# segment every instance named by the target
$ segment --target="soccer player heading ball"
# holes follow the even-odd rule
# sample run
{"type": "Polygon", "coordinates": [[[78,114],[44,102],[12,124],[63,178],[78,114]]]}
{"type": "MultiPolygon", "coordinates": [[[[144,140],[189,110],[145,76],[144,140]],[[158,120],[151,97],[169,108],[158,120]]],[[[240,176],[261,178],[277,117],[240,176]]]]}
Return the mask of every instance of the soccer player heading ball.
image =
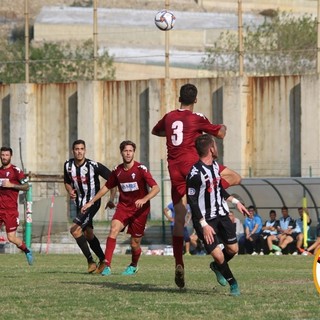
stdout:
{"type": "MultiPolygon", "coordinates": [[[[183,250],[183,233],[186,211],[186,177],[192,166],[198,159],[198,155],[195,146],[195,142],[196,138],[205,132],[214,136],[220,139],[224,139],[226,132],[226,126],[222,124],[214,125],[203,114],[193,112],[195,103],[197,102],[197,88],[192,84],[185,84],[180,89],[180,95],[179,100],[180,104],[180,108],[167,113],[152,129],[152,134],[162,137],[166,137],[168,166],[171,182],[171,195],[176,215],[172,239],[173,250],[175,261],[175,283],[180,288],[185,287],[184,273],[183,250]]],[[[239,175],[230,174],[231,170],[226,168],[221,172],[222,182],[225,188],[240,183],[241,179],[239,175]]]]}

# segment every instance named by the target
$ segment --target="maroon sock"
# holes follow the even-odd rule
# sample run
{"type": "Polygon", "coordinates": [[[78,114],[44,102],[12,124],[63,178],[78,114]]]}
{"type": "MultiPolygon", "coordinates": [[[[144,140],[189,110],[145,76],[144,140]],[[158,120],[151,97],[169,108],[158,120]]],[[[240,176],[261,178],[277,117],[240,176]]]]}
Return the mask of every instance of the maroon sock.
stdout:
{"type": "Polygon", "coordinates": [[[132,266],[136,267],[138,263],[138,261],[141,255],[142,249],[140,248],[134,251],[132,251],[132,259],[131,266],[132,266]]]}
{"type": "Polygon", "coordinates": [[[172,236],[173,254],[174,252],[175,261],[175,265],[182,265],[184,268],[183,257],[183,246],[184,240],[183,236],[172,236]]]}
{"type": "Polygon", "coordinates": [[[116,239],[109,237],[107,237],[105,253],[105,259],[106,265],[110,267],[111,265],[112,258],[113,254],[116,244],[116,239]]]}
{"type": "Polygon", "coordinates": [[[18,247],[19,249],[26,253],[30,252],[29,251],[27,248],[25,243],[23,241],[22,244],[19,246],[18,247]]]}

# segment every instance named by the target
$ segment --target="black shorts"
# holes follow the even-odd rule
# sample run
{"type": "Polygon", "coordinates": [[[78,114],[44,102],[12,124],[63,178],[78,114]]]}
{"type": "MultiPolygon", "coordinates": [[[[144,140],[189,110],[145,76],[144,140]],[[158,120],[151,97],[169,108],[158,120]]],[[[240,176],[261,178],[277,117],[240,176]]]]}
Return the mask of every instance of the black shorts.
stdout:
{"type": "Polygon", "coordinates": [[[99,210],[101,201],[99,200],[98,199],[84,214],[80,212],[81,208],[77,208],[77,215],[74,219],[73,222],[78,225],[81,226],[82,230],[84,230],[88,227],[92,228],[93,230],[93,218],[97,212],[99,210]]]}
{"type": "Polygon", "coordinates": [[[237,243],[236,230],[235,224],[231,221],[228,215],[226,216],[219,216],[206,222],[214,229],[216,233],[213,244],[208,245],[204,239],[203,230],[199,222],[193,221],[195,229],[199,238],[203,241],[206,250],[209,254],[216,248],[219,243],[228,244],[233,244],[237,243]]]}
{"type": "Polygon", "coordinates": [[[255,242],[261,237],[261,234],[259,233],[255,233],[251,235],[250,237],[254,243],[255,242]]]}
{"type": "MultiPolygon", "coordinates": [[[[275,234],[273,234],[266,232],[262,232],[261,237],[265,240],[269,237],[273,235],[275,234]]],[[[276,236],[276,234],[274,235],[276,236]]]]}
{"type": "Polygon", "coordinates": [[[292,234],[287,236],[291,236],[295,242],[295,240],[296,240],[298,235],[302,233],[292,232],[294,233],[290,233],[292,234]]]}

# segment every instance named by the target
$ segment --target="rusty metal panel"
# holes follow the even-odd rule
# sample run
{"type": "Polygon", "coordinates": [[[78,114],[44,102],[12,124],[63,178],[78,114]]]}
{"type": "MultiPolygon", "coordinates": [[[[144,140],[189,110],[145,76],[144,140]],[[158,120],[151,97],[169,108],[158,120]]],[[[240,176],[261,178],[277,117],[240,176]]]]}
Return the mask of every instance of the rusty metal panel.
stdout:
{"type": "Polygon", "coordinates": [[[260,77],[252,78],[249,82],[251,89],[252,99],[248,99],[247,128],[247,146],[248,156],[246,160],[253,176],[290,176],[291,170],[291,144],[292,138],[289,133],[293,130],[290,120],[290,110],[292,102],[290,98],[294,89],[300,82],[300,77],[296,76],[288,77],[280,76],[278,77],[260,77]]]}
{"type": "MultiPolygon", "coordinates": [[[[87,151],[88,157],[112,167],[120,162],[119,145],[122,140],[130,139],[137,143],[136,159],[147,163],[159,182],[161,175],[161,160],[164,161],[164,178],[168,178],[166,167],[166,147],[164,139],[151,135],[151,129],[165,113],[179,107],[179,92],[181,85],[190,82],[198,87],[198,100],[195,106],[195,111],[204,113],[211,121],[223,121],[228,127],[227,135],[223,142],[223,163],[235,170],[245,177],[280,177],[300,173],[306,176],[311,165],[314,173],[319,174],[320,153],[319,144],[319,78],[312,76],[281,76],[273,77],[174,79],[168,81],[161,79],[126,81],[82,82],[66,84],[32,84],[0,85],[1,110],[0,115],[0,140],[6,135],[15,153],[14,163],[20,165],[18,137],[22,136],[23,144],[22,156],[27,170],[35,174],[61,174],[64,161],[70,156],[71,143],[80,133],[90,140],[90,146],[87,151]],[[293,159],[300,152],[302,156],[297,160],[293,159]],[[220,91],[219,100],[214,94],[220,91]],[[4,127],[10,122],[10,127],[4,127]],[[7,115],[4,120],[4,111],[7,115]]],[[[170,183],[166,181],[165,192],[166,201],[170,196],[170,183]]]]}

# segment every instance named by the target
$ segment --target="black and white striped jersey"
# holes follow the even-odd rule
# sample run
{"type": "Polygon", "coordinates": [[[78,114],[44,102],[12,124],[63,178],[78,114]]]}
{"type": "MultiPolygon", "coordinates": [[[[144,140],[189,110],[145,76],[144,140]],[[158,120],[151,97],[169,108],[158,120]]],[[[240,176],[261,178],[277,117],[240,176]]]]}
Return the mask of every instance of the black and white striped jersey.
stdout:
{"type": "Polygon", "coordinates": [[[89,159],[85,159],[85,161],[80,167],[76,166],[73,158],[66,161],[64,165],[64,183],[70,184],[77,192],[77,197],[75,201],[77,207],[80,208],[85,204],[91,200],[100,189],[100,183],[99,176],[100,176],[107,180],[111,172],[107,167],[98,162],[93,161],[89,159]]]}
{"type": "Polygon", "coordinates": [[[224,190],[221,184],[221,175],[220,177],[221,168],[218,163],[214,161],[212,165],[205,165],[202,161],[198,161],[192,168],[187,177],[187,200],[192,212],[193,217],[199,220],[204,217],[206,221],[213,219],[219,215],[224,216],[230,212],[226,200],[230,195],[224,190]]]}

